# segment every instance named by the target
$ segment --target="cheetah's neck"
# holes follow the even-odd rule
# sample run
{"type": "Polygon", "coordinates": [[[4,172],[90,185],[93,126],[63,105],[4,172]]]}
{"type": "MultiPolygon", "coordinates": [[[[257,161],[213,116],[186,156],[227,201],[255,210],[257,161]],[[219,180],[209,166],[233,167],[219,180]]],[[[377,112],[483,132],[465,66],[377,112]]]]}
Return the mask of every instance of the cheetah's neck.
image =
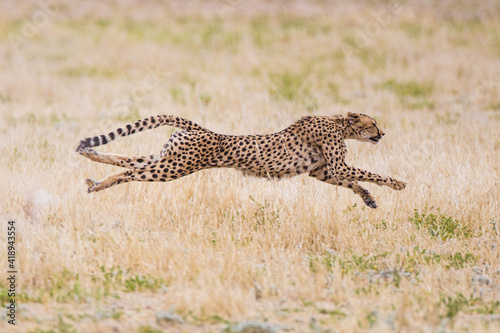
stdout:
{"type": "Polygon", "coordinates": [[[339,131],[340,131],[342,136],[344,140],[347,139],[351,139],[355,137],[355,133],[351,126],[349,125],[347,117],[341,116],[334,120],[337,122],[339,131]]]}

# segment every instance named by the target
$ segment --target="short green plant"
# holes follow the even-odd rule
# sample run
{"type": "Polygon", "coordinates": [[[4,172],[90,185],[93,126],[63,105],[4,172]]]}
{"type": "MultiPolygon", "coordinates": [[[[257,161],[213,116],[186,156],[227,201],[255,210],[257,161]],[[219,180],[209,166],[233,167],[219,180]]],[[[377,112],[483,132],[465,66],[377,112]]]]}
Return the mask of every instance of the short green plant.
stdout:
{"type": "Polygon", "coordinates": [[[486,315],[489,315],[496,314],[500,313],[500,301],[496,300],[495,301],[485,302],[481,302],[474,307],[471,311],[475,313],[486,315]]]}
{"type": "Polygon", "coordinates": [[[64,321],[62,315],[59,315],[58,322],[58,332],[63,333],[75,333],[77,332],[73,325],[69,323],[64,321]]]}
{"type": "Polygon", "coordinates": [[[374,255],[368,255],[364,254],[360,255],[352,254],[350,259],[343,260],[339,260],[343,272],[346,273],[350,271],[354,271],[365,272],[369,270],[378,271],[387,268],[382,259],[386,258],[389,253],[388,252],[385,252],[374,255]]]}
{"type": "Polygon", "coordinates": [[[422,36],[424,32],[424,28],[420,24],[405,22],[403,22],[399,24],[399,28],[412,38],[418,38],[422,36]]]}
{"type": "Polygon", "coordinates": [[[54,298],[59,302],[67,302],[71,300],[79,300],[83,298],[86,294],[81,285],[80,280],[79,274],[75,274],[64,268],[61,273],[54,275],[51,280],[53,285],[49,291],[49,295],[54,298]]]}
{"type": "Polygon", "coordinates": [[[202,308],[201,315],[199,316],[195,315],[192,310],[189,310],[187,316],[185,317],[191,318],[193,323],[197,325],[204,323],[215,324],[225,324],[229,325],[234,324],[229,320],[228,320],[217,314],[213,315],[207,315],[204,308],[202,308]]]}
{"type": "Polygon", "coordinates": [[[250,200],[256,204],[257,208],[254,214],[254,218],[256,222],[255,229],[256,230],[261,226],[270,225],[274,225],[279,224],[280,218],[280,214],[279,210],[274,210],[271,206],[268,201],[264,201],[264,203],[257,202],[251,195],[250,200]]]}
{"type": "Polygon", "coordinates": [[[92,279],[93,283],[97,285],[95,289],[95,298],[100,299],[103,297],[110,296],[112,291],[123,284],[123,276],[128,272],[123,270],[119,267],[111,267],[107,269],[103,266],[99,266],[102,276],[93,277],[92,279]]]}
{"type": "Polygon", "coordinates": [[[428,213],[425,211],[421,213],[415,209],[414,216],[409,218],[409,220],[417,229],[421,230],[423,229],[428,231],[433,237],[437,237],[443,240],[447,240],[453,238],[470,238],[473,234],[471,229],[467,226],[460,223],[455,219],[453,217],[442,214],[438,208],[436,213],[428,213]]]}
{"type": "Polygon", "coordinates": [[[458,269],[463,268],[465,264],[472,264],[476,263],[476,259],[475,256],[468,252],[464,255],[460,252],[456,252],[455,254],[450,254],[448,257],[448,261],[447,268],[453,268],[458,269]]]}
{"type": "Polygon", "coordinates": [[[211,323],[216,324],[223,323],[229,325],[231,324],[231,321],[228,320],[219,315],[216,314],[209,317],[208,318],[208,322],[211,323]]]}
{"type": "Polygon", "coordinates": [[[374,311],[369,311],[365,317],[365,318],[368,323],[371,329],[376,323],[377,323],[378,319],[377,313],[374,311]]]}
{"type": "MultiPolygon", "coordinates": [[[[16,291],[16,301],[23,302],[36,302],[40,303],[42,299],[38,296],[33,296],[29,295],[26,293],[16,291]]],[[[0,306],[4,306],[9,302],[11,298],[9,295],[9,288],[3,284],[1,282],[0,285],[0,306]]]]}
{"type": "Polygon", "coordinates": [[[460,293],[458,293],[455,297],[442,295],[440,297],[440,305],[444,307],[444,317],[452,319],[461,311],[469,306],[469,300],[460,293]]]}
{"type": "Polygon", "coordinates": [[[432,109],[434,105],[429,98],[434,90],[434,83],[420,83],[412,80],[402,82],[392,79],[391,79],[379,84],[379,88],[393,92],[399,99],[403,105],[411,109],[420,109],[425,108],[432,109]]]}
{"type": "Polygon", "coordinates": [[[460,118],[460,114],[456,112],[452,112],[448,111],[446,113],[442,114],[436,114],[436,120],[439,124],[452,125],[457,124],[460,118]]]}
{"type": "Polygon", "coordinates": [[[270,93],[275,99],[281,100],[294,101],[300,103],[310,109],[314,109],[317,105],[315,98],[309,89],[306,83],[307,75],[300,73],[296,74],[288,71],[285,72],[271,75],[270,77],[272,84],[272,88],[270,89],[270,93]]]}
{"type": "MultiPolygon", "coordinates": [[[[488,105],[488,109],[494,111],[499,111],[500,109],[500,102],[492,102],[488,105]]],[[[1,96],[0,99],[1,101],[1,96]]]]}
{"type": "Polygon", "coordinates": [[[452,296],[441,294],[438,305],[443,308],[443,312],[441,313],[441,317],[448,318],[452,320],[461,312],[470,314],[474,313],[486,315],[498,314],[500,311],[500,301],[496,300],[490,301],[485,301],[480,298],[476,298],[471,295],[471,296],[467,298],[461,293],[457,293],[456,295],[452,296]]]}
{"type": "Polygon", "coordinates": [[[370,70],[375,71],[380,69],[384,69],[387,63],[387,53],[384,51],[378,51],[375,49],[366,48],[362,48],[355,53],[364,65],[370,70]]]}
{"type": "Polygon", "coordinates": [[[431,265],[436,265],[440,264],[448,269],[452,268],[456,269],[460,269],[470,265],[476,264],[477,260],[473,254],[469,252],[458,252],[447,254],[441,254],[434,251],[429,251],[425,249],[421,249],[417,246],[415,246],[412,251],[407,251],[406,255],[404,256],[397,255],[397,261],[406,271],[418,273],[419,266],[424,265],[428,266],[431,265]]]}
{"type": "Polygon", "coordinates": [[[82,77],[88,77],[111,78],[115,78],[120,73],[116,70],[111,68],[103,67],[88,67],[81,66],[77,67],[70,67],[59,70],[59,75],[67,77],[75,78],[82,77]]]}
{"type": "Polygon", "coordinates": [[[150,326],[141,326],[137,329],[136,333],[161,333],[164,331],[157,329],[156,329],[150,326]]]}
{"type": "Polygon", "coordinates": [[[0,92],[0,102],[5,103],[6,103],[6,104],[11,102],[11,97],[10,95],[6,93],[0,92]]]}
{"type": "Polygon", "coordinates": [[[264,49],[271,46],[277,38],[277,34],[271,29],[270,24],[268,19],[264,17],[259,17],[251,21],[250,32],[252,39],[253,43],[259,48],[264,49]]]}
{"type": "Polygon", "coordinates": [[[364,297],[368,296],[379,295],[379,293],[380,287],[376,287],[371,284],[369,284],[369,285],[361,287],[356,288],[355,291],[356,295],[360,297],[364,297]]]}
{"type": "Polygon", "coordinates": [[[184,91],[180,88],[174,87],[170,89],[170,94],[172,98],[174,101],[179,103],[184,104],[186,103],[186,99],[184,93],[184,91]]]}
{"type": "Polygon", "coordinates": [[[339,320],[344,318],[348,316],[343,312],[339,310],[335,310],[319,309],[319,313],[321,314],[325,314],[329,315],[332,319],[337,319],[339,320]]]}
{"type": "Polygon", "coordinates": [[[318,270],[318,258],[316,257],[310,257],[309,260],[309,268],[312,273],[316,273],[318,270]]]}
{"type": "Polygon", "coordinates": [[[211,103],[212,97],[209,93],[203,92],[198,95],[199,100],[202,104],[206,106],[207,105],[211,103]]]}
{"type": "Polygon", "coordinates": [[[304,94],[309,94],[308,90],[304,83],[304,77],[299,74],[294,74],[288,71],[283,73],[271,75],[271,80],[274,86],[271,90],[271,94],[276,98],[280,98],[291,101],[295,100],[299,98],[304,94]]]}
{"type": "Polygon", "coordinates": [[[308,36],[313,36],[319,34],[327,34],[331,32],[331,26],[322,24],[313,19],[308,18],[286,17],[281,20],[280,25],[281,30],[285,33],[291,31],[299,31],[304,33],[308,36]]]}
{"type": "Polygon", "coordinates": [[[130,122],[138,120],[136,119],[141,119],[142,117],[138,108],[131,100],[130,103],[126,106],[128,106],[128,109],[126,113],[121,113],[115,117],[113,118],[117,120],[117,121],[124,122],[130,122]]]}
{"type": "Polygon", "coordinates": [[[403,98],[406,97],[427,97],[432,93],[434,89],[434,85],[431,83],[419,83],[413,80],[409,81],[402,82],[391,79],[384,82],[380,85],[381,88],[389,90],[393,92],[398,96],[403,98]]]}
{"type": "Polygon", "coordinates": [[[155,291],[159,289],[165,285],[164,280],[160,278],[144,277],[146,276],[136,275],[136,276],[126,279],[124,283],[124,291],[126,292],[147,291],[145,290],[155,291]]]}

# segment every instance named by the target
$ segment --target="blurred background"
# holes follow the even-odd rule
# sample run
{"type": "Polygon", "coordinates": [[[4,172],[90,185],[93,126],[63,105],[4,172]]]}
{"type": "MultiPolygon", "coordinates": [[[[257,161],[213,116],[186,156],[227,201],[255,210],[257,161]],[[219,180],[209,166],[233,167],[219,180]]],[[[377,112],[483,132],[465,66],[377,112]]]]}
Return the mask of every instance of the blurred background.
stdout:
{"type": "MultiPolygon", "coordinates": [[[[0,217],[3,229],[0,239],[5,244],[7,221],[16,220],[19,274],[17,282],[18,326],[8,325],[5,309],[1,314],[0,332],[266,332],[451,331],[498,332],[500,302],[498,241],[500,179],[500,2],[496,1],[242,1],[94,1],[42,0],[38,1],[0,1],[0,217]],[[83,159],[73,151],[82,138],[105,133],[149,115],[172,114],[188,118],[216,132],[232,134],[270,133],[281,130],[303,116],[345,114],[349,111],[374,116],[387,134],[378,146],[348,141],[348,164],[409,182],[404,192],[366,184],[380,207],[375,210],[365,208],[360,198],[348,190],[321,183],[305,175],[277,182],[245,177],[233,170],[206,170],[166,184],[127,184],[87,196],[85,178],[101,179],[117,169],[83,159]]],[[[175,128],[162,128],[101,146],[98,150],[135,156],[159,152],[175,128]]],[[[0,282],[0,299],[3,305],[9,302],[7,283],[0,282]]],[[[7,253],[0,251],[0,262],[7,262],[7,253]]]]}

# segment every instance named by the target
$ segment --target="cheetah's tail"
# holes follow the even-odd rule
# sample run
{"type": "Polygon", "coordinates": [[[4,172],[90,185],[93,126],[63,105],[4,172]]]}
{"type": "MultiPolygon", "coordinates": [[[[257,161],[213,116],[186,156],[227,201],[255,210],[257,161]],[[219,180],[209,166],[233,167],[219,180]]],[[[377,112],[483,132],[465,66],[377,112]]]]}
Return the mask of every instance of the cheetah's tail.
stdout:
{"type": "Polygon", "coordinates": [[[127,125],[107,134],[91,137],[81,140],[79,145],[76,149],[77,153],[86,148],[94,147],[106,144],[120,137],[128,136],[137,132],[140,132],[146,129],[152,129],[163,125],[167,125],[184,129],[189,131],[194,130],[206,130],[205,128],[189,120],[180,117],[169,115],[157,115],[146,118],[127,125]]]}

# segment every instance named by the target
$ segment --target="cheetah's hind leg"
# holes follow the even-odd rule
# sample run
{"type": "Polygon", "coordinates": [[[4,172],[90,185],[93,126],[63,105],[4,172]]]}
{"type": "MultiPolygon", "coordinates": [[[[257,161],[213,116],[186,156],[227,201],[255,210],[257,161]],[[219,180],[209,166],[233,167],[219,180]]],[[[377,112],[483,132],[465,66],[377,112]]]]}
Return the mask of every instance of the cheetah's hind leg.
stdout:
{"type": "Polygon", "coordinates": [[[88,187],[87,192],[90,193],[94,191],[94,188],[101,182],[96,182],[95,180],[88,178],[90,179],[86,179],[86,183],[88,187]]]}
{"type": "Polygon", "coordinates": [[[129,157],[125,155],[106,153],[101,153],[91,148],[85,148],[78,151],[79,154],[93,161],[131,169],[142,168],[157,162],[161,157],[153,154],[145,156],[129,157]]]}
{"type": "Polygon", "coordinates": [[[88,189],[87,188],[88,193],[100,191],[115,185],[135,180],[133,176],[132,177],[133,171],[131,170],[126,170],[122,171],[116,172],[110,175],[99,181],[96,181],[92,179],[87,179],[86,182],[88,189]]]}

